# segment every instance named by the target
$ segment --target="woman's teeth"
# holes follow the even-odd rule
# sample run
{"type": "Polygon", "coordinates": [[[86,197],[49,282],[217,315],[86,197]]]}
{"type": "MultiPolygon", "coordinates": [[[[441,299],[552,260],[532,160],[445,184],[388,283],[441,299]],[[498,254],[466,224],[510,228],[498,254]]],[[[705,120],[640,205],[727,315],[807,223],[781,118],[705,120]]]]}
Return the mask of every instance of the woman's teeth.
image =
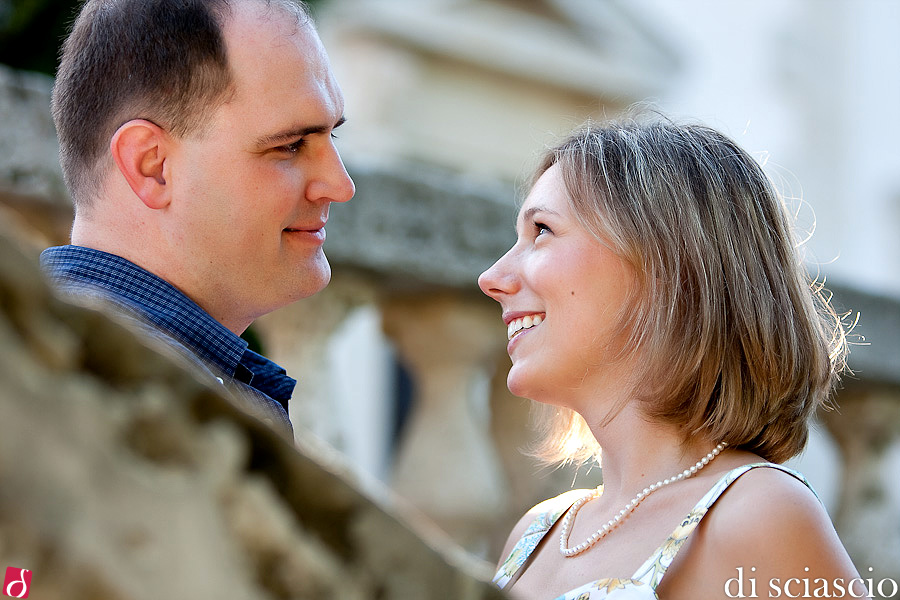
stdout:
{"type": "Polygon", "coordinates": [[[528,329],[540,324],[543,320],[542,315],[532,315],[516,319],[510,322],[508,326],[508,340],[510,340],[519,332],[525,329],[528,329]]]}

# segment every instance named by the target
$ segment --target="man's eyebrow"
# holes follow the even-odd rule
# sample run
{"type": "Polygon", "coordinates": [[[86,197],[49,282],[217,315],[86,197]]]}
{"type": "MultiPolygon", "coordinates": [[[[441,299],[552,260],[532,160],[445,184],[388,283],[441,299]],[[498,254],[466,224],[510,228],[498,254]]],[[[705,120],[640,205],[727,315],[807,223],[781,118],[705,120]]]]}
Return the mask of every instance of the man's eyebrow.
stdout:
{"type": "Polygon", "coordinates": [[[320,134],[326,133],[341,126],[347,121],[343,115],[333,126],[322,125],[294,128],[276,133],[263,136],[256,140],[256,145],[261,148],[269,146],[278,145],[285,142],[296,140],[309,135],[320,134]]]}

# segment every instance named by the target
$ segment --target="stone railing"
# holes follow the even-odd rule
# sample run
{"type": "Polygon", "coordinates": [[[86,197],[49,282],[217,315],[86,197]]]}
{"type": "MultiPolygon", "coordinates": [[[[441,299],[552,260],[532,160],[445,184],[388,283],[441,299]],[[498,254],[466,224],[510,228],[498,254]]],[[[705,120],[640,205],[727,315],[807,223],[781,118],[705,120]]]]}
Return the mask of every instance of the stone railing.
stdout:
{"type": "Polygon", "coordinates": [[[66,191],[58,158],[58,146],[49,109],[49,96],[52,79],[44,75],[13,70],[0,65],[0,167],[0,214],[9,222],[17,222],[21,232],[31,232],[34,239],[39,242],[46,240],[63,241],[68,237],[72,214],[71,202],[66,191]]]}
{"type": "MultiPolygon", "coordinates": [[[[472,552],[494,561],[507,532],[520,514],[537,501],[569,488],[574,476],[571,470],[541,471],[519,451],[530,442],[527,402],[513,398],[505,388],[505,334],[496,305],[477,291],[475,277],[508,248],[513,239],[513,185],[480,181],[418,165],[376,170],[350,165],[359,192],[351,203],[332,207],[326,250],[334,268],[333,282],[321,293],[260,319],[254,326],[268,353],[300,380],[290,414],[298,430],[322,438],[343,451],[351,445],[348,438],[364,433],[357,424],[348,429],[348,410],[336,404],[330,381],[357,376],[351,365],[336,363],[325,350],[350,315],[362,307],[379,316],[381,333],[412,381],[411,407],[384,480],[472,552]]],[[[830,509],[838,530],[862,572],[871,566],[877,575],[900,580],[900,533],[883,526],[900,520],[900,413],[900,304],[896,299],[880,298],[848,288],[835,288],[838,303],[862,314],[857,331],[872,345],[855,347],[850,359],[856,375],[848,377],[836,400],[841,410],[823,414],[821,419],[839,449],[843,463],[828,466],[840,483],[837,501],[830,509]]],[[[61,189],[54,141],[46,116],[48,80],[0,71],[0,115],[5,123],[21,123],[26,129],[9,128],[2,142],[13,154],[0,153],[0,169],[0,204],[7,220],[16,220],[44,244],[64,241],[71,210],[61,189]],[[16,154],[29,134],[41,150],[16,154]]],[[[581,486],[597,484],[597,469],[576,481],[581,486]]],[[[377,410],[394,410],[393,397],[377,410]]],[[[377,434],[388,439],[394,432],[384,430],[377,434]]]]}
{"type": "Polygon", "coordinates": [[[886,577],[900,581],[900,528],[884,526],[888,523],[900,523],[900,300],[866,293],[843,285],[830,285],[838,311],[847,311],[847,323],[858,322],[851,332],[850,373],[845,377],[836,398],[836,410],[821,411],[820,418],[839,447],[842,460],[838,500],[832,511],[832,517],[844,543],[865,578],[877,574],[876,581],[886,577]]]}
{"type": "Polygon", "coordinates": [[[295,445],[241,410],[103,312],[60,302],[50,293],[31,249],[16,243],[5,223],[0,229],[0,455],[0,565],[31,570],[31,598],[239,598],[243,600],[278,598],[406,599],[411,598],[482,599],[505,597],[485,580],[489,574],[467,554],[382,488],[356,481],[333,452],[307,440],[295,445]]]}

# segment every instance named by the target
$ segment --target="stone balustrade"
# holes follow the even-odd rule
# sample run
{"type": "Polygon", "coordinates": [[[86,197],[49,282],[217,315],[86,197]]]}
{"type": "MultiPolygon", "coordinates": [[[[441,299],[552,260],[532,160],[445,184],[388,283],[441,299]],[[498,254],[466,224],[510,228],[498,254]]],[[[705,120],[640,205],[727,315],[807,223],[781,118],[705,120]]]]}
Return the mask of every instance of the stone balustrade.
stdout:
{"type": "MultiPolygon", "coordinates": [[[[299,432],[308,432],[345,451],[360,425],[348,426],[346,403],[336,403],[331,383],[335,377],[362,378],[352,363],[337,361],[325,350],[344,324],[361,306],[382,316],[382,338],[413,383],[405,425],[398,431],[379,425],[390,461],[382,475],[397,491],[470,550],[493,562],[506,533],[520,514],[538,500],[568,488],[575,478],[571,470],[542,471],[519,451],[529,443],[528,402],[511,397],[505,389],[505,333],[496,304],[479,294],[475,277],[513,243],[514,186],[412,164],[373,168],[350,164],[359,193],[351,203],[332,207],[326,250],[335,271],[331,285],[321,293],[260,319],[254,327],[268,353],[300,381],[290,412],[299,432]]],[[[855,372],[835,399],[841,409],[820,416],[840,451],[842,464],[830,466],[841,483],[837,504],[830,508],[838,529],[861,570],[872,565],[880,577],[900,578],[900,540],[885,525],[900,517],[900,302],[839,286],[835,294],[840,305],[862,313],[857,331],[871,346],[855,346],[850,359],[855,372]]],[[[71,209],[62,190],[52,130],[47,128],[48,79],[0,70],[0,116],[5,127],[0,155],[0,214],[32,240],[34,253],[40,244],[64,242],[71,209]]],[[[579,477],[576,485],[595,485],[598,471],[579,477]]],[[[383,406],[401,411],[405,405],[389,394],[383,406]]]]}

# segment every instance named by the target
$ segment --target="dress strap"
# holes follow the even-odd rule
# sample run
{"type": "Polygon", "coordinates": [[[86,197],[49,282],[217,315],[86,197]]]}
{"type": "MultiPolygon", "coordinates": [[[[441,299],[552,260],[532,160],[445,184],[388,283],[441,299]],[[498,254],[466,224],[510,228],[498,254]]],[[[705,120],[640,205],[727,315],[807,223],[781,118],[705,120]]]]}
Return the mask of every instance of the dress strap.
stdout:
{"type": "Polygon", "coordinates": [[[803,483],[818,497],[811,485],[802,474],[777,463],[761,462],[740,466],[724,474],[719,480],[696,505],[669,537],[645,563],[637,570],[632,579],[641,581],[655,590],[662,580],[671,564],[689,536],[694,530],[713,505],[730,485],[740,477],[754,468],[773,468],[792,475],[803,483]]]}
{"type": "Polygon", "coordinates": [[[570,497],[572,501],[562,501],[553,503],[553,507],[546,511],[539,513],[527,528],[493,578],[493,583],[502,589],[509,585],[523,568],[534,551],[559,518],[576,502],[580,495],[569,492],[563,494],[570,497]]]}

